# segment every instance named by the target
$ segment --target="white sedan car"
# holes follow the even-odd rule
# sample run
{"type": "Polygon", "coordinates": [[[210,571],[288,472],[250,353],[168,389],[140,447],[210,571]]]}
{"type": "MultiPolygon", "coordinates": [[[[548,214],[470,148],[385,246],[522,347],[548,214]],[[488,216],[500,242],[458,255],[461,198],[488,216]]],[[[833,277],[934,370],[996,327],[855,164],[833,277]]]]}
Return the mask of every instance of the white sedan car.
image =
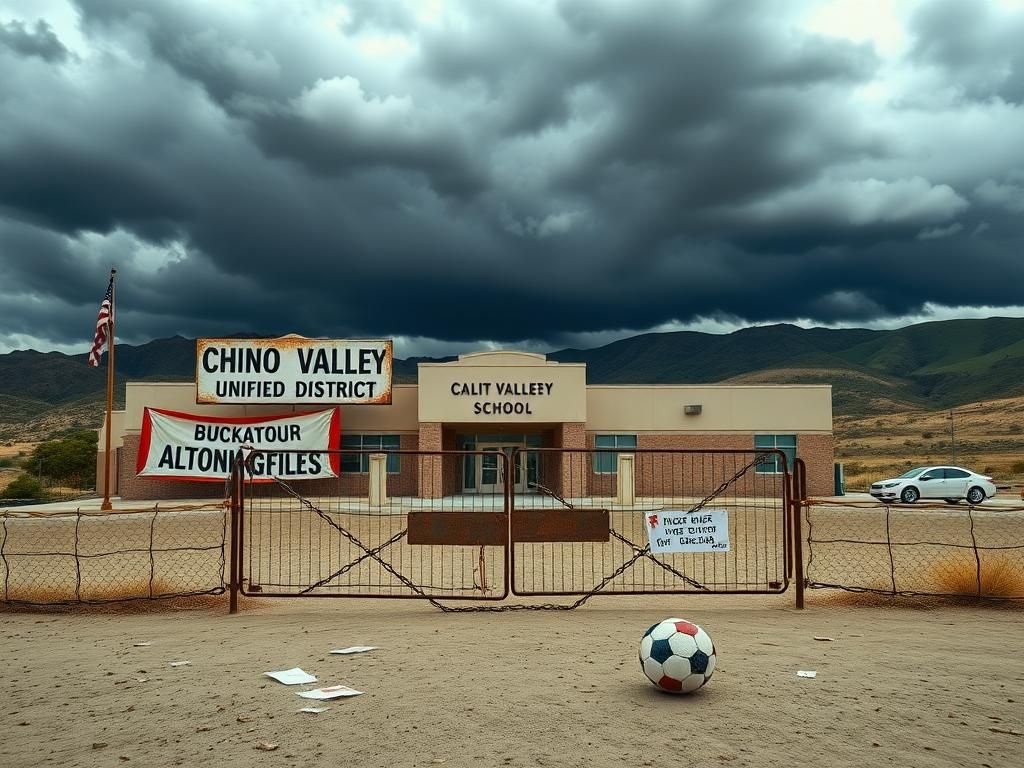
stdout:
{"type": "Polygon", "coordinates": [[[897,477],[873,483],[870,487],[870,495],[884,501],[901,501],[905,503],[912,503],[920,499],[942,499],[953,505],[965,497],[970,504],[978,504],[995,495],[997,490],[991,477],[978,474],[960,467],[948,466],[931,466],[912,469],[897,477]]]}

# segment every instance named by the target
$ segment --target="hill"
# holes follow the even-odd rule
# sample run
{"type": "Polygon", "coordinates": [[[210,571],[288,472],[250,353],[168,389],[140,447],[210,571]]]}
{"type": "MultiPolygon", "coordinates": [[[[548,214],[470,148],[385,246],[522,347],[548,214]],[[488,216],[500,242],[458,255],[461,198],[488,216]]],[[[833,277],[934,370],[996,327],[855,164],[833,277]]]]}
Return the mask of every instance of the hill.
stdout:
{"type": "MultiPolygon", "coordinates": [[[[642,334],[593,349],[564,349],[547,355],[553,361],[586,363],[589,383],[832,383],[834,411],[837,419],[910,411],[946,409],[979,401],[1024,396],[1024,317],[930,322],[890,331],[804,328],[786,324],[747,328],[726,335],[686,332],[642,334]]],[[[105,367],[88,368],[85,355],[17,351],[0,356],[0,439],[42,434],[59,424],[70,427],[95,427],[100,423],[105,395],[105,367]]],[[[178,336],[137,346],[117,345],[117,401],[122,403],[125,380],[193,381],[195,369],[195,341],[178,336]]],[[[453,359],[411,358],[394,362],[394,380],[398,383],[415,382],[418,363],[453,359]]]]}

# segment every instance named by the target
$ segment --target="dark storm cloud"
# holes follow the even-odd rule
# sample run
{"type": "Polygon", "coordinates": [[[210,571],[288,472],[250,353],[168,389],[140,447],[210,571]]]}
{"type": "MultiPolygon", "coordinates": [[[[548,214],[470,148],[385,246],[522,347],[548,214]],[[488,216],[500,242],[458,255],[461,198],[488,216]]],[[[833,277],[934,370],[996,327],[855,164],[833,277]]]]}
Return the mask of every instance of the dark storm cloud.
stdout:
{"type": "Polygon", "coordinates": [[[1020,105],[1024,101],[1024,16],[1004,17],[987,3],[974,0],[931,0],[918,9],[911,18],[910,31],[915,37],[913,55],[918,61],[939,67],[950,84],[962,90],[965,96],[982,100],[997,97],[1020,105]]]}
{"type": "Polygon", "coordinates": [[[16,20],[5,23],[0,23],[0,47],[5,47],[24,56],[35,56],[49,62],[62,62],[68,58],[68,52],[47,22],[38,19],[33,27],[24,22],[16,20]]]}
{"type": "Polygon", "coordinates": [[[13,75],[0,83],[0,336],[37,333],[66,344],[88,331],[111,264],[120,270],[121,333],[134,340],[172,334],[209,335],[239,331],[348,336],[414,336],[456,341],[550,340],[706,317],[843,322],[909,314],[931,304],[1020,304],[1024,159],[1011,137],[1024,131],[1024,113],[1012,100],[1017,51],[1005,35],[1021,18],[993,10],[968,19],[958,3],[920,3],[907,27],[907,56],[895,60],[870,44],[808,32],[803,6],[707,2],[552,2],[211,4],[202,0],[78,0],[70,31],[53,20],[12,20],[0,29],[51,34],[65,56],[48,57],[0,47],[0,64],[13,75]],[[952,97],[919,86],[939,70],[958,84],[952,97]],[[1001,279],[970,282],[958,277],[964,259],[1001,279]],[[989,66],[1009,75],[985,80],[989,66]]]}

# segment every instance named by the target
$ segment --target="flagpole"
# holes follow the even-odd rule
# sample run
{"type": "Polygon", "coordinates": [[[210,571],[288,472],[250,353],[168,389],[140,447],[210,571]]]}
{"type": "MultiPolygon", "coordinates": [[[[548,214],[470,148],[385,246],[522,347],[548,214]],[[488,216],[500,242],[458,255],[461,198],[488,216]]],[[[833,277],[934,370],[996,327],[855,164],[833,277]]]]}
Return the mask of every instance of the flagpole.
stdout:
{"type": "Polygon", "coordinates": [[[115,281],[116,269],[111,268],[111,302],[107,325],[108,352],[107,393],[105,432],[105,472],[104,497],[101,507],[101,511],[112,511],[112,505],[110,499],[111,477],[111,443],[115,358],[114,318],[115,312],[115,281]]]}

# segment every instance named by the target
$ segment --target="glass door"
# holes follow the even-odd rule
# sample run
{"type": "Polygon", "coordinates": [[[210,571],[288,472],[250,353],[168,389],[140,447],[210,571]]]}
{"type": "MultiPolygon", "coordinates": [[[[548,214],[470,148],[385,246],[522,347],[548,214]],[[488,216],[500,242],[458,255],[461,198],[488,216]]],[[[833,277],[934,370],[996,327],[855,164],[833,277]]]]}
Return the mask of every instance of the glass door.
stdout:
{"type": "Polygon", "coordinates": [[[521,451],[518,455],[519,461],[512,466],[513,449],[523,446],[503,444],[480,444],[477,449],[483,452],[477,463],[477,478],[476,486],[479,493],[504,493],[504,481],[503,472],[505,464],[498,455],[504,453],[508,458],[508,463],[513,472],[514,493],[524,493],[526,488],[524,465],[525,455],[521,451]]]}
{"type": "Polygon", "coordinates": [[[479,450],[485,452],[478,457],[476,487],[479,493],[502,494],[504,490],[503,465],[499,455],[501,451],[501,446],[488,446],[480,445],[479,450]]]}

